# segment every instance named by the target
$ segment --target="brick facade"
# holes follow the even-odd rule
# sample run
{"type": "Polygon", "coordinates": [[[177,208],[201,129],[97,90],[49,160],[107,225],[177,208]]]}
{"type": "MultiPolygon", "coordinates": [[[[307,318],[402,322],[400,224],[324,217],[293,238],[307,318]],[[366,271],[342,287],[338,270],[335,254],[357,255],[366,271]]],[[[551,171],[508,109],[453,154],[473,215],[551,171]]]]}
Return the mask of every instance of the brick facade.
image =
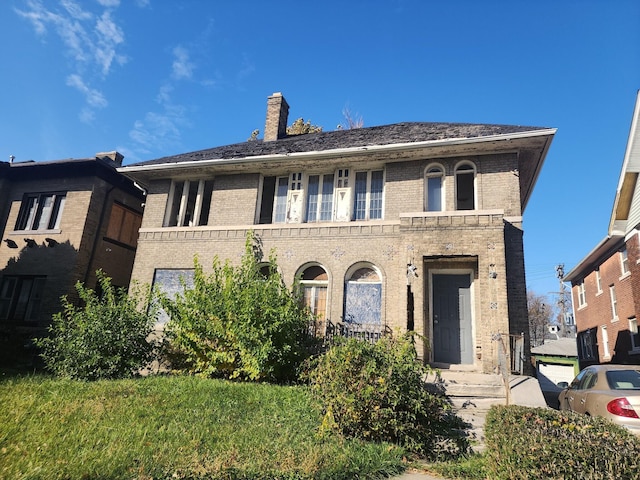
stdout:
{"type": "Polygon", "coordinates": [[[95,284],[95,271],[100,268],[112,279],[115,286],[129,286],[136,247],[107,237],[107,231],[114,202],[142,217],[143,192],[135,187],[132,182],[117,173],[109,160],[96,159],[11,164],[2,196],[7,205],[3,217],[5,224],[0,245],[0,282],[2,286],[2,315],[0,329],[39,329],[48,325],[52,315],[60,310],[61,295],[75,296],[75,282],[80,281],[93,288],[95,284]],[[18,218],[27,194],[47,194],[55,191],[65,195],[58,228],[18,229],[18,218]],[[21,293],[33,311],[28,317],[18,313],[19,309],[16,288],[22,288],[21,293]],[[38,299],[33,298],[34,290],[29,291],[28,284],[35,278],[45,282],[38,299]]]}

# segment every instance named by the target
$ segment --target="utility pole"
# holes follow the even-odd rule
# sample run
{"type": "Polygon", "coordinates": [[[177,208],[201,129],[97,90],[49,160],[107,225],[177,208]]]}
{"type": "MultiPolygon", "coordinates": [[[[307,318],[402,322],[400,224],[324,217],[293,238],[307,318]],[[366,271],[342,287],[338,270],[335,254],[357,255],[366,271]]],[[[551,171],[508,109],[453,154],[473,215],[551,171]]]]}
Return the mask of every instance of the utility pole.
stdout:
{"type": "Polygon", "coordinates": [[[555,267],[556,271],[556,275],[559,281],[559,291],[554,293],[558,295],[557,305],[559,307],[561,319],[559,327],[563,337],[568,333],[573,333],[572,329],[573,327],[567,323],[567,314],[568,310],[567,299],[567,290],[564,281],[564,264],[559,264],[555,267]]]}

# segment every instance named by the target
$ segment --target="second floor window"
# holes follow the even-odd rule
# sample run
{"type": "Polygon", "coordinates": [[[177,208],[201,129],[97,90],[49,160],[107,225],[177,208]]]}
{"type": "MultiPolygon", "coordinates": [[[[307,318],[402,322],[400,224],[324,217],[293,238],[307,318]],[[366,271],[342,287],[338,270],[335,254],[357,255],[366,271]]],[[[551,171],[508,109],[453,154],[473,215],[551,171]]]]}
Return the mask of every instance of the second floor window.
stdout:
{"type": "Polygon", "coordinates": [[[22,201],[17,221],[15,226],[15,230],[48,230],[59,229],[61,217],[66,197],[66,193],[43,193],[41,194],[26,194],[22,201]]]}
{"type": "Polygon", "coordinates": [[[443,186],[444,180],[444,172],[442,167],[438,165],[427,167],[425,174],[425,188],[426,192],[425,197],[425,211],[443,211],[443,194],[444,190],[443,186]]]}
{"type": "Polygon", "coordinates": [[[618,319],[617,302],[615,287],[614,285],[610,285],[609,287],[611,304],[612,314],[612,318],[614,321],[618,319]]]}
{"type": "Polygon", "coordinates": [[[625,247],[620,251],[621,273],[623,275],[625,275],[629,273],[628,259],[628,255],[626,247],[625,247]]]}
{"type": "Polygon", "coordinates": [[[465,162],[456,167],[455,173],[456,191],[456,210],[475,210],[475,169],[472,164],[465,162]]]}
{"type": "Polygon", "coordinates": [[[353,219],[358,220],[382,219],[383,179],[383,171],[379,171],[361,172],[356,172],[354,198],[354,206],[353,219]]]}
{"type": "Polygon", "coordinates": [[[165,211],[164,226],[188,226],[207,225],[211,201],[213,186],[213,181],[197,180],[193,181],[187,180],[180,181],[174,180],[172,182],[167,202],[167,206],[165,211]]]}
{"type": "Polygon", "coordinates": [[[137,243],[138,235],[142,220],[142,215],[117,203],[113,203],[106,234],[106,238],[130,247],[136,247],[137,243]]]}
{"type": "Polygon", "coordinates": [[[582,307],[586,305],[586,293],[585,288],[584,281],[582,281],[577,285],[578,307],[582,307]]]}
{"type": "Polygon", "coordinates": [[[306,218],[306,222],[325,221],[331,221],[333,212],[334,174],[326,174],[324,175],[310,175],[308,179],[307,197],[306,218]]]}

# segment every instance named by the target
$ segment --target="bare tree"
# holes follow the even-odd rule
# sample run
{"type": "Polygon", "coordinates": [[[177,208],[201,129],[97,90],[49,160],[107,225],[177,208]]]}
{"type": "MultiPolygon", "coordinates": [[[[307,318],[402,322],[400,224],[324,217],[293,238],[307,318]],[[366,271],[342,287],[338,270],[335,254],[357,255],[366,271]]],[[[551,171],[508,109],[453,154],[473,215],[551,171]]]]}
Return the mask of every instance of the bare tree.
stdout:
{"type": "Polygon", "coordinates": [[[345,122],[338,125],[338,130],[347,129],[354,129],[363,128],[364,124],[363,118],[357,113],[353,114],[347,105],[342,111],[345,122]]]}
{"type": "Polygon", "coordinates": [[[543,295],[536,294],[535,292],[529,290],[527,293],[527,304],[529,320],[531,346],[538,346],[543,344],[546,331],[551,322],[551,319],[554,313],[554,309],[549,303],[547,298],[543,295]]]}

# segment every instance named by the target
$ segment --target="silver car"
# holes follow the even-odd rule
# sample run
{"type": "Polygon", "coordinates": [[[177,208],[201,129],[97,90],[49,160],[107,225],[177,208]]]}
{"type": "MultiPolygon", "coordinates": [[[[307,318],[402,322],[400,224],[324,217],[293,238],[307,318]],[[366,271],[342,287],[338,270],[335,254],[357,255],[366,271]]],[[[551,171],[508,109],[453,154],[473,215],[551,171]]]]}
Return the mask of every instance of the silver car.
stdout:
{"type": "Polygon", "coordinates": [[[626,427],[634,433],[640,436],[640,365],[618,365],[608,364],[590,366],[582,370],[575,378],[570,385],[561,392],[558,398],[560,410],[568,410],[593,416],[597,415],[608,419],[619,425],[626,427]]]}

